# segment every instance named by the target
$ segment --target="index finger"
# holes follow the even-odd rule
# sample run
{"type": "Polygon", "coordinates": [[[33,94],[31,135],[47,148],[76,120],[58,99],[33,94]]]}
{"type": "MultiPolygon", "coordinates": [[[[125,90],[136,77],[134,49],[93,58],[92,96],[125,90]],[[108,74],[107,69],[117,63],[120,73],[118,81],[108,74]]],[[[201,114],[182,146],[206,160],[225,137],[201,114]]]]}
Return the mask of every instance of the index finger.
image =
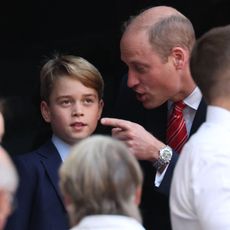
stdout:
{"type": "Polygon", "coordinates": [[[118,128],[125,130],[129,129],[130,125],[129,125],[130,123],[131,122],[126,120],[114,118],[102,118],[101,120],[101,124],[106,126],[110,126],[118,128]]]}

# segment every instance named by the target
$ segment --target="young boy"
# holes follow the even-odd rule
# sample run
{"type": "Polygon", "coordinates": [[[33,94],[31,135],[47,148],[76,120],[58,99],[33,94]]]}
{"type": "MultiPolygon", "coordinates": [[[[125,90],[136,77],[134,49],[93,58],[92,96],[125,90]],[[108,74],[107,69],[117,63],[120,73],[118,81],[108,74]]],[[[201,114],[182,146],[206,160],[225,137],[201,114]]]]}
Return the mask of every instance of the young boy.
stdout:
{"type": "Polygon", "coordinates": [[[18,207],[16,211],[8,221],[7,230],[66,230],[69,228],[67,215],[58,187],[58,168],[67,155],[71,146],[94,132],[101,115],[103,104],[102,96],[104,85],[102,77],[96,68],[83,58],[71,56],[56,56],[45,64],[41,71],[41,112],[45,121],[51,124],[53,135],[51,139],[37,150],[27,154],[16,156],[14,160],[20,176],[20,185],[17,193],[18,207]]]}

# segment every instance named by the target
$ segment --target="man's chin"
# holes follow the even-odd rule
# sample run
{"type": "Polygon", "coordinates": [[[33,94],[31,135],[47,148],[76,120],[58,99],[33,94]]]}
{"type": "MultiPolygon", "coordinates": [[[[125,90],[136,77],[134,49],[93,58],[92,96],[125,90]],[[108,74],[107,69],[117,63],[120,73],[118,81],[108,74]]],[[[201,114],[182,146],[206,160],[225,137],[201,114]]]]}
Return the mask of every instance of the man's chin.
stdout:
{"type": "Polygon", "coordinates": [[[148,110],[156,108],[160,106],[159,104],[152,103],[152,102],[147,100],[142,102],[141,102],[143,107],[148,110]]]}
{"type": "Polygon", "coordinates": [[[143,103],[142,101],[142,106],[146,109],[150,109],[155,108],[151,105],[152,104],[146,101],[144,101],[143,103]]]}

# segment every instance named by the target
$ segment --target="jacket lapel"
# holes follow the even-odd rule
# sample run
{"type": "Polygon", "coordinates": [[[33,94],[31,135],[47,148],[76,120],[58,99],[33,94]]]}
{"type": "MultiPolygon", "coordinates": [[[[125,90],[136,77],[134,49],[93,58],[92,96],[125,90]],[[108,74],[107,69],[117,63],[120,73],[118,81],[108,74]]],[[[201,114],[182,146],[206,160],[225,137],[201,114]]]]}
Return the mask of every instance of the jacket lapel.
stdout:
{"type": "Polygon", "coordinates": [[[204,121],[205,121],[206,117],[207,105],[203,98],[202,98],[195,116],[194,119],[191,129],[190,134],[190,136],[195,133],[204,121]]]}
{"type": "Polygon", "coordinates": [[[61,158],[57,150],[51,141],[50,140],[47,144],[40,149],[39,150],[39,154],[42,156],[41,161],[44,167],[48,177],[56,192],[56,193],[64,207],[64,205],[60,191],[59,186],[59,181],[58,170],[62,162],[61,158]]]}

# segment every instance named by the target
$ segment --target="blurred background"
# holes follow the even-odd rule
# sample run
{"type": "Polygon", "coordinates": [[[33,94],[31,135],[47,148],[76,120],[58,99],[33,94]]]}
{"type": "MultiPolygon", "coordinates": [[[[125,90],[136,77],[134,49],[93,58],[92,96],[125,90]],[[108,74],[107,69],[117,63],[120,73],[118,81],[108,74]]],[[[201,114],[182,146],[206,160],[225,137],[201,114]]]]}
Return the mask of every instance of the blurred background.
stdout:
{"type": "Polygon", "coordinates": [[[40,115],[39,106],[39,72],[44,60],[55,52],[75,55],[84,57],[96,66],[102,74],[105,81],[105,91],[104,98],[105,102],[104,115],[110,115],[116,99],[117,92],[122,75],[126,72],[126,67],[120,62],[119,39],[120,41],[122,23],[129,18],[129,16],[137,14],[141,10],[152,6],[161,5],[167,5],[175,7],[191,20],[193,24],[198,37],[211,28],[216,26],[225,25],[230,23],[230,11],[229,0],[142,0],[111,0],[103,1],[97,0],[71,1],[67,0],[63,1],[51,0],[22,0],[20,1],[12,0],[1,3],[0,12],[0,27],[1,31],[0,42],[0,96],[6,98],[7,106],[7,112],[5,117],[6,125],[6,132],[3,141],[3,146],[12,154],[18,154],[29,151],[39,145],[49,135],[48,128],[44,123],[40,115]]]}

